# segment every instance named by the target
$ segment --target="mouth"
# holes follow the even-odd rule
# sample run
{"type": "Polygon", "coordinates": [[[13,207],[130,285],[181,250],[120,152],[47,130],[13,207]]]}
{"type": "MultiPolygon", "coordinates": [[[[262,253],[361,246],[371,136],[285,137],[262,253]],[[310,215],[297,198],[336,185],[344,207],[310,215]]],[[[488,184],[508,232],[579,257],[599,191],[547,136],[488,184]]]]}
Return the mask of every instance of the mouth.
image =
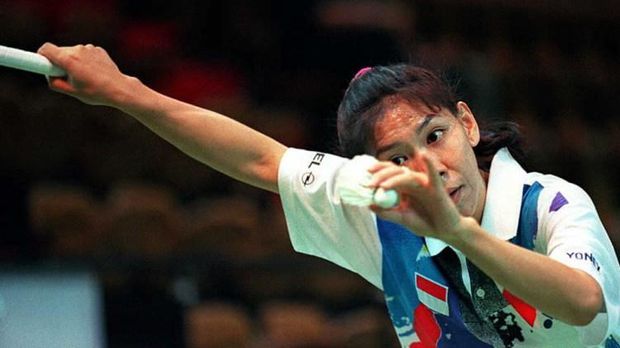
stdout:
{"type": "Polygon", "coordinates": [[[448,194],[453,202],[456,204],[457,204],[461,197],[461,193],[462,191],[463,185],[456,187],[448,190],[448,194]]]}

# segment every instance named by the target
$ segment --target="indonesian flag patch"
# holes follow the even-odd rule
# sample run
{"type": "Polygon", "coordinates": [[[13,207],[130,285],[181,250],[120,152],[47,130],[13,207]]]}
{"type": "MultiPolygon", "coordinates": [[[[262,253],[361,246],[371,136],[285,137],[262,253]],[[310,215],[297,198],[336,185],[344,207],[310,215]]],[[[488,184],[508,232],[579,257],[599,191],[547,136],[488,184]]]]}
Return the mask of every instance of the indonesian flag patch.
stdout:
{"type": "Polygon", "coordinates": [[[448,294],[448,287],[441,284],[416,272],[415,275],[415,282],[418,299],[427,306],[431,310],[449,317],[448,294]]]}

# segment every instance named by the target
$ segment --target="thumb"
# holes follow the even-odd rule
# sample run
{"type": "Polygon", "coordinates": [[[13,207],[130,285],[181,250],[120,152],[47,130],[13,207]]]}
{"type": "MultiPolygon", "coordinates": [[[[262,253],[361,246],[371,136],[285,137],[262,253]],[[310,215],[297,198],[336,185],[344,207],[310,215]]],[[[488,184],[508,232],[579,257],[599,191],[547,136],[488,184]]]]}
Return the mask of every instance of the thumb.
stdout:
{"type": "Polygon", "coordinates": [[[68,81],[67,77],[47,77],[49,86],[52,90],[66,94],[71,94],[76,92],[76,91],[73,85],[68,81]]]}
{"type": "Polygon", "coordinates": [[[398,223],[402,220],[402,209],[394,208],[386,209],[379,207],[375,205],[373,205],[369,207],[371,211],[372,211],[378,216],[382,219],[398,223]]]}

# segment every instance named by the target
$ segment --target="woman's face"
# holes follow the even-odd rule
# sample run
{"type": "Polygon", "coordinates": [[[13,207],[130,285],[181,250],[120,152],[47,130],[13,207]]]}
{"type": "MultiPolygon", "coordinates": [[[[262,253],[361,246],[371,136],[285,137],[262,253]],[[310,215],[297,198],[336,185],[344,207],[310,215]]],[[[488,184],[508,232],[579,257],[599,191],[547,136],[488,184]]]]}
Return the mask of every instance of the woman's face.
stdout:
{"type": "Polygon", "coordinates": [[[380,160],[391,161],[400,165],[411,165],[410,159],[423,149],[432,160],[437,170],[444,180],[444,186],[461,215],[474,217],[480,222],[485,201],[486,191],[485,181],[478,168],[473,148],[479,142],[479,130],[473,114],[465,102],[457,103],[458,116],[443,108],[436,112],[421,103],[411,103],[396,97],[383,100],[386,105],[383,113],[375,125],[374,129],[375,143],[371,153],[380,160]]]}

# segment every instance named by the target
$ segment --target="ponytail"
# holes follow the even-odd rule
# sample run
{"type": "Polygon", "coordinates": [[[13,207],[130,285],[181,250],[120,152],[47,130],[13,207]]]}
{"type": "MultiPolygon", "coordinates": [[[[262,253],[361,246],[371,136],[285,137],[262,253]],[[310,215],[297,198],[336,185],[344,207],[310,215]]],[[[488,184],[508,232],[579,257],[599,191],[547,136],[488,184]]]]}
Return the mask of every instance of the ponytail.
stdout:
{"type": "Polygon", "coordinates": [[[513,122],[502,121],[489,124],[485,129],[481,131],[480,141],[474,149],[479,168],[486,172],[490,171],[491,162],[493,157],[500,148],[507,147],[511,154],[518,162],[523,163],[525,159],[525,152],[523,148],[523,137],[519,128],[519,125],[513,122]]]}

